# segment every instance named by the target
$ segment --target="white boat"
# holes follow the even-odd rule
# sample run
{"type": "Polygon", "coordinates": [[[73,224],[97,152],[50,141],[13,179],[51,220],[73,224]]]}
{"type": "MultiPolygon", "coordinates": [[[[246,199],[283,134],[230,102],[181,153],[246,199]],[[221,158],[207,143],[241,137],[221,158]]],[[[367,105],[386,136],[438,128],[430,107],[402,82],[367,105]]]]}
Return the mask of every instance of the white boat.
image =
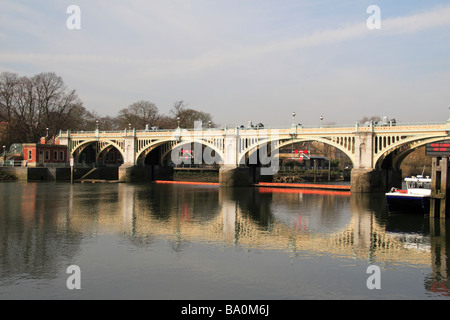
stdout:
{"type": "Polygon", "coordinates": [[[425,214],[429,214],[431,190],[431,178],[418,175],[417,177],[405,178],[406,190],[402,189],[392,188],[390,192],[386,193],[386,199],[389,212],[395,212],[399,211],[410,212],[421,212],[425,214]]]}

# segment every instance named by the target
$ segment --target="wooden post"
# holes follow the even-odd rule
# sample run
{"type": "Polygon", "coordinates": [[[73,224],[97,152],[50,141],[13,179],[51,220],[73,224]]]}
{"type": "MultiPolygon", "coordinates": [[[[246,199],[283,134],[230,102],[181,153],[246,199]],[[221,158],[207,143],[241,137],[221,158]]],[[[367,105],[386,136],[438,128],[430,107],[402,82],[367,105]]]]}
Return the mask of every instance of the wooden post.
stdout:
{"type": "Polygon", "coordinates": [[[447,157],[432,157],[432,181],[430,203],[430,218],[437,218],[444,219],[446,218],[447,204],[447,191],[449,184],[448,178],[449,178],[448,172],[448,168],[449,162],[447,157]]]}

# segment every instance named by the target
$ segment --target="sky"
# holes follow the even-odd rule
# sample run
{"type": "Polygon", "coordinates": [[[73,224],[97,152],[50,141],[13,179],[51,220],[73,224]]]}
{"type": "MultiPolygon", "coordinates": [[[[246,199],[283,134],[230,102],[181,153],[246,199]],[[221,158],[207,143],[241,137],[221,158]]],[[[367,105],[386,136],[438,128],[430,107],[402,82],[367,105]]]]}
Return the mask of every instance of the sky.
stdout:
{"type": "Polygon", "coordinates": [[[430,0],[361,0],[353,1],[339,0],[69,0],[0,0],[0,72],[11,71],[27,77],[43,72],[53,72],[62,77],[68,87],[77,91],[86,108],[103,116],[116,116],[120,110],[139,100],[155,102],[162,114],[168,114],[174,103],[182,100],[191,108],[210,113],[220,126],[246,124],[250,121],[270,126],[289,126],[292,122],[292,112],[296,113],[295,122],[306,126],[319,124],[322,115],[324,124],[351,125],[364,117],[385,116],[401,122],[442,122],[450,118],[450,2],[430,0]],[[67,10],[73,4],[80,9],[79,13],[67,10]],[[374,4],[380,11],[367,10],[374,4]]]}

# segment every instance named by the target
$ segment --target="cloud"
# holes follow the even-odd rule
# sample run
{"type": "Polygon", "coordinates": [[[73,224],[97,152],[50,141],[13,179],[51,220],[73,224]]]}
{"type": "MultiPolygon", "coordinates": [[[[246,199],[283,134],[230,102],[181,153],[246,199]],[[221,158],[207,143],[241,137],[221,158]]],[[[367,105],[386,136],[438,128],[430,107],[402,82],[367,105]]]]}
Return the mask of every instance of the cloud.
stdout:
{"type": "Polygon", "coordinates": [[[386,21],[382,20],[381,29],[383,34],[395,35],[412,33],[417,32],[423,31],[428,29],[446,26],[450,25],[450,6],[440,6],[429,11],[408,16],[388,19],[386,21]]]}
{"type": "MultiPolygon", "coordinates": [[[[24,26],[19,22],[29,16],[42,18],[45,14],[22,7],[15,10],[21,14],[8,17],[19,35],[24,33],[33,38],[33,47],[24,42],[13,43],[9,27],[1,31],[10,40],[0,50],[0,66],[22,73],[20,68],[36,72],[53,71],[61,75],[70,86],[76,88],[88,106],[113,112],[138,99],[149,99],[161,106],[170,106],[175,100],[184,99],[195,107],[208,106],[206,111],[219,116],[221,122],[232,122],[233,112],[238,113],[267,110],[265,122],[276,121],[269,110],[287,108],[291,109],[294,105],[311,105],[311,112],[322,106],[343,117],[352,115],[362,100],[375,88],[386,96],[377,98],[377,102],[399,101],[390,87],[403,94],[402,103],[407,97],[409,78],[405,71],[411,64],[420,61],[434,61],[436,70],[449,67],[440,65],[445,58],[437,50],[448,52],[448,44],[435,42],[436,52],[417,47],[415,41],[427,39],[424,34],[450,25],[450,6],[436,7],[428,11],[405,16],[385,18],[383,8],[381,12],[381,30],[369,30],[366,25],[367,15],[363,9],[355,22],[342,24],[327,7],[334,19],[321,23],[325,17],[308,17],[310,11],[300,11],[307,21],[307,29],[298,20],[297,13],[289,15],[296,21],[282,21],[287,9],[277,7],[276,17],[270,15],[270,5],[274,2],[262,1],[267,6],[253,8],[241,2],[203,2],[199,3],[155,1],[149,2],[130,2],[104,1],[80,3],[82,11],[82,31],[68,31],[65,27],[65,7],[61,11],[60,16],[49,19],[61,25],[60,29],[51,29],[48,22],[30,33],[26,31],[32,26],[32,18],[24,26]],[[415,62],[409,55],[409,48],[414,48],[415,62]],[[407,43],[405,38],[414,39],[407,43]],[[339,108],[347,112],[339,113],[339,108]]],[[[435,89],[435,94],[440,101],[447,97],[435,89]]],[[[290,9],[294,10],[298,2],[289,2],[290,9]]],[[[419,82],[409,86],[415,90],[421,86],[419,82]]],[[[414,77],[425,79],[416,69],[414,77]]],[[[367,103],[372,108],[376,108],[376,103],[367,103]]]]}
{"type": "MultiPolygon", "coordinates": [[[[430,11],[409,16],[386,19],[382,20],[382,30],[369,30],[366,26],[365,21],[343,27],[318,31],[282,40],[274,39],[261,44],[224,43],[220,46],[211,46],[203,52],[186,56],[158,57],[131,56],[123,54],[122,48],[117,48],[118,55],[113,52],[105,53],[105,51],[111,51],[111,43],[105,44],[105,48],[101,50],[101,54],[81,54],[59,53],[56,46],[54,53],[10,52],[4,49],[0,56],[0,62],[33,62],[37,64],[43,64],[47,62],[88,63],[94,63],[129,66],[164,66],[164,72],[170,73],[184,71],[191,72],[195,70],[199,71],[227,63],[234,63],[248,60],[274,53],[287,52],[303,48],[310,48],[344,42],[374,35],[392,36],[423,31],[434,28],[450,25],[450,7],[439,7],[430,11]]],[[[130,27],[134,32],[144,35],[150,22],[135,10],[127,6],[117,5],[109,7],[108,11],[113,14],[110,19],[120,18],[124,21],[133,21],[130,27]]],[[[207,33],[196,34],[200,27],[195,28],[185,21],[177,21],[179,16],[175,15],[166,21],[174,24],[177,29],[185,28],[192,38],[196,37],[201,38],[207,33]]],[[[181,40],[179,44],[181,53],[187,45],[186,41],[181,40]]],[[[64,36],[53,37],[58,42],[65,44],[64,36]]],[[[168,14],[169,7],[161,7],[157,9],[165,8],[158,15],[168,14]]],[[[31,21],[22,26],[31,32],[31,21]]],[[[161,17],[151,23],[161,23],[161,17]]],[[[137,45],[142,48],[146,47],[145,42],[137,45]]],[[[81,42],[78,47],[84,47],[81,42]]],[[[16,20],[15,26],[20,25],[16,20]]],[[[33,15],[37,14],[33,10],[33,15]]],[[[89,37],[89,33],[84,36],[89,37]]],[[[94,41],[90,39],[88,43],[94,41]]]]}

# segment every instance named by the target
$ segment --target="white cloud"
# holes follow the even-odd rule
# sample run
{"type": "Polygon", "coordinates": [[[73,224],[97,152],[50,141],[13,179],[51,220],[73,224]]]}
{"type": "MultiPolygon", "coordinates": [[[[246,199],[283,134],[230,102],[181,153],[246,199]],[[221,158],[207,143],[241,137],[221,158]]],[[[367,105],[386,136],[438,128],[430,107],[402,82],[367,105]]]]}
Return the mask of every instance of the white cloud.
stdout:
{"type": "MultiPolygon", "coordinates": [[[[32,34],[39,47],[24,47],[22,43],[15,48],[6,46],[0,49],[0,67],[14,69],[20,72],[20,66],[27,65],[27,70],[38,72],[53,71],[61,75],[70,86],[77,89],[88,107],[111,114],[138,99],[151,99],[163,109],[170,107],[175,100],[185,99],[195,107],[207,106],[207,111],[221,119],[220,123],[232,123],[235,111],[246,119],[251,116],[251,112],[265,110],[262,122],[277,122],[271,111],[275,107],[277,111],[289,114],[295,106],[311,105],[305,118],[316,119],[315,110],[326,107],[344,122],[353,121],[348,114],[357,110],[359,102],[375,87],[385,94],[383,102],[398,100],[392,87],[406,96],[409,80],[405,74],[394,75],[393,65],[398,66],[395,72],[403,72],[411,62],[397,51],[376,59],[363,46],[376,39],[376,54],[388,49],[405,35],[423,39],[422,33],[434,30],[448,30],[450,6],[438,7],[426,12],[386,19],[382,16],[381,30],[368,30],[363,10],[359,23],[340,24],[334,29],[331,22],[316,27],[315,31],[291,30],[282,35],[283,27],[278,30],[269,31],[281,21],[281,12],[276,22],[270,20],[268,7],[261,7],[255,12],[236,4],[204,2],[204,6],[187,2],[112,2],[100,1],[82,3],[82,31],[65,30],[65,11],[57,18],[52,18],[63,26],[51,31],[42,26],[31,33],[26,32],[33,22],[24,25],[20,23],[28,14],[34,17],[42,13],[22,7],[14,9],[21,12],[20,19],[9,18],[19,33],[32,34]],[[365,66],[364,58],[384,63],[384,67],[365,66]],[[251,23],[245,20],[251,16],[257,19],[251,23]],[[365,54],[366,58],[357,56],[354,52],[365,54]],[[48,33],[39,35],[44,28],[48,33]],[[339,108],[348,112],[336,112],[339,108]]],[[[439,104],[448,97],[441,88],[435,92],[439,104]]],[[[443,52],[450,45],[443,43],[438,46],[443,52]]],[[[414,48],[416,52],[425,55],[424,49],[414,48]]],[[[420,88],[420,81],[409,87],[420,88]]],[[[368,103],[372,109],[378,104],[368,103]]]]}

